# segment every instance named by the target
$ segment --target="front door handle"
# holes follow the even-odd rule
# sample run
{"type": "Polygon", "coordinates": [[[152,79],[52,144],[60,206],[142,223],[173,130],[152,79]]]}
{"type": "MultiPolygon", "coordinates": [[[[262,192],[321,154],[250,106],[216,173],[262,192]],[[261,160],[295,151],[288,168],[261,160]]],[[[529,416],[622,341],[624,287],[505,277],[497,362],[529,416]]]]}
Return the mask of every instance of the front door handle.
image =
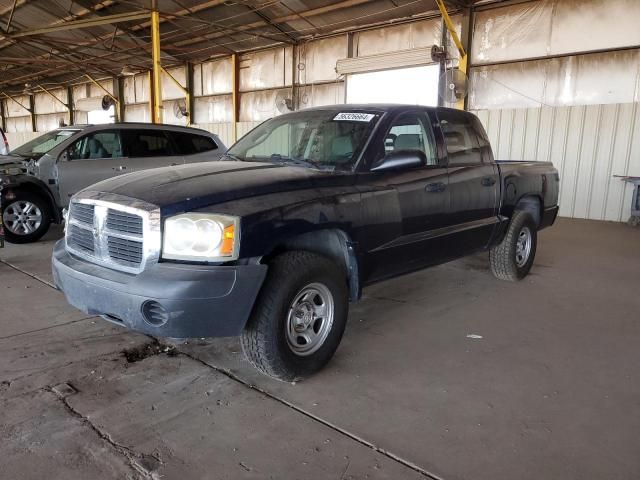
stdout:
{"type": "Polygon", "coordinates": [[[444,192],[446,188],[445,184],[441,182],[436,182],[438,183],[431,183],[426,185],[425,190],[426,192],[431,193],[439,193],[444,192]]]}
{"type": "Polygon", "coordinates": [[[484,186],[493,186],[496,182],[495,178],[491,177],[486,177],[481,180],[481,184],[484,186]]]}
{"type": "Polygon", "coordinates": [[[113,167],[113,170],[120,171],[126,170],[126,166],[120,166],[116,167],[113,167]]]}

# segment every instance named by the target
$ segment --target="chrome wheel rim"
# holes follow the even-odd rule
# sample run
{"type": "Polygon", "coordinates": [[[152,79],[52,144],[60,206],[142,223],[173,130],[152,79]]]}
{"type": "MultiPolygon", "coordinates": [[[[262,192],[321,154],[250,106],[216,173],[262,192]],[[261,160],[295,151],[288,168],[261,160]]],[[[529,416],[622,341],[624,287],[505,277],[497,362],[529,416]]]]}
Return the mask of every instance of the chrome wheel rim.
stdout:
{"type": "Polygon", "coordinates": [[[34,233],[40,226],[42,222],[42,212],[40,208],[32,202],[26,201],[15,201],[7,206],[3,213],[3,222],[8,231],[16,235],[26,235],[34,233]]]}
{"type": "Polygon", "coordinates": [[[532,244],[532,237],[531,230],[525,226],[520,231],[517,238],[516,245],[516,250],[515,257],[516,265],[520,268],[524,266],[527,262],[530,256],[532,244]]]}
{"type": "Polygon", "coordinates": [[[288,311],[286,327],[286,337],[288,346],[293,353],[300,356],[308,356],[317,351],[325,342],[332,328],[334,317],[334,301],[330,290],[323,283],[311,283],[300,290],[296,295],[291,303],[288,311]]]}

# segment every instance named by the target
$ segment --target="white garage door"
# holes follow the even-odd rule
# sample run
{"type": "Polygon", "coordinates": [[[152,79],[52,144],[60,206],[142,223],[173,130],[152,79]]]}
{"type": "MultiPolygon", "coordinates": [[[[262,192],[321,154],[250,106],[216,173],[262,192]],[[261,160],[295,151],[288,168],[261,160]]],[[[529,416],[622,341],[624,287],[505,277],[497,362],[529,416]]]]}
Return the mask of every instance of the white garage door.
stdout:
{"type": "Polygon", "coordinates": [[[427,65],[414,67],[372,72],[351,74],[347,76],[347,103],[391,103],[416,104],[430,106],[436,106],[438,102],[439,65],[427,65]]]}

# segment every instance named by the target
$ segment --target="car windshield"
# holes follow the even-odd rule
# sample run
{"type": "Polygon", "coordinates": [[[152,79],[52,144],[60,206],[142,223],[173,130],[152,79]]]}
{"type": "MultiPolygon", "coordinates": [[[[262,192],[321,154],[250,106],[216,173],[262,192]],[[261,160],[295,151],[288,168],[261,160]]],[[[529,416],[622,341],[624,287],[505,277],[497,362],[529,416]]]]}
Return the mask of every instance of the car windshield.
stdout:
{"type": "Polygon", "coordinates": [[[351,170],[354,165],[381,113],[377,112],[355,111],[318,110],[296,112],[271,119],[257,127],[238,141],[227,153],[228,156],[240,161],[262,161],[329,170],[351,170]]]}
{"type": "Polygon", "coordinates": [[[60,129],[49,132],[11,151],[10,154],[16,156],[27,158],[37,159],[58,145],[78,132],[79,130],[60,129]]]}

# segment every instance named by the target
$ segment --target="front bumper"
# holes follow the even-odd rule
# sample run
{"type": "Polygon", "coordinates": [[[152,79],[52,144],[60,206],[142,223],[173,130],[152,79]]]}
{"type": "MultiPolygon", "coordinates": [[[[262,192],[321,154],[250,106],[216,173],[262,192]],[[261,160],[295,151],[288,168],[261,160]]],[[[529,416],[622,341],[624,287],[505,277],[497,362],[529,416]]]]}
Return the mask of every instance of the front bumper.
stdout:
{"type": "Polygon", "coordinates": [[[63,239],[55,245],[52,260],[52,268],[55,285],[64,293],[69,303],[90,315],[100,315],[109,320],[135,330],[156,336],[180,338],[234,336],[239,335],[244,328],[265,277],[267,265],[212,266],[187,264],[159,263],[150,266],[138,275],[119,272],[75,258],[65,250],[63,239]],[[149,315],[149,305],[154,305],[153,311],[164,310],[159,323],[155,317],[149,315]]]}

